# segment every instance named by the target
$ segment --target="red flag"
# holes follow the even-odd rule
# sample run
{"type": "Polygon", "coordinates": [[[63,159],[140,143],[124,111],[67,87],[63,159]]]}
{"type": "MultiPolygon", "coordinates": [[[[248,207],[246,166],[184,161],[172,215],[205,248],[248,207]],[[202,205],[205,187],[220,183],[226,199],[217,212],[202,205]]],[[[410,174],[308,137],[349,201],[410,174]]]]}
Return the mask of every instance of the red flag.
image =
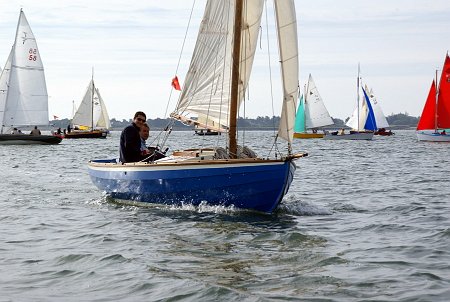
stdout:
{"type": "Polygon", "coordinates": [[[172,80],[172,87],[176,90],[182,91],[181,90],[181,88],[179,83],[178,78],[176,75],[172,80]]]}
{"type": "Polygon", "coordinates": [[[53,116],[53,117],[55,120],[59,118],[58,116],[54,115],[53,116]]]}

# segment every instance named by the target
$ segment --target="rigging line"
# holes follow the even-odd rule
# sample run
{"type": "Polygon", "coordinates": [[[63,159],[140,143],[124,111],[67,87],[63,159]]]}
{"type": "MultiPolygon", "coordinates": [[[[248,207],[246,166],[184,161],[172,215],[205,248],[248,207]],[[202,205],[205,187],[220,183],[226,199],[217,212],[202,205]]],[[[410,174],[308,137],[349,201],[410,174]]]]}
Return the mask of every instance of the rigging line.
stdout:
{"type": "MultiPolygon", "coordinates": [[[[269,29],[267,0],[265,2],[265,7],[266,27],[266,35],[267,43],[268,59],[269,75],[270,89],[270,93],[272,109],[272,119],[273,127],[272,129],[275,136],[275,130],[276,126],[275,125],[275,120],[274,118],[275,116],[273,91],[272,72],[270,51],[271,53],[270,46],[269,29]]],[[[268,158],[270,155],[271,150],[269,150],[268,158]]],[[[275,142],[273,143],[276,143],[276,139],[275,142]]]]}
{"type": "MultiPolygon", "coordinates": [[[[192,17],[196,1],[197,0],[193,0],[193,1],[189,18],[184,37],[178,60],[177,65],[175,72],[175,75],[177,75],[179,68],[181,60],[182,55],[184,50],[185,44],[192,19],[192,17]]],[[[164,146],[173,128],[173,126],[175,122],[171,117],[166,127],[160,132],[165,132],[165,135],[161,137],[162,142],[161,145],[164,146]]],[[[164,118],[167,118],[167,114],[174,88],[172,87],[171,86],[170,92],[167,103],[164,115],[164,118]]],[[[158,140],[158,145],[160,141],[161,140],[158,140]]]]}
{"type": "MultiPolygon", "coordinates": [[[[177,75],[181,60],[182,55],[183,53],[186,40],[192,18],[193,13],[196,1],[197,0],[193,0],[193,2],[189,18],[182,45],[180,52],[179,58],[178,59],[177,66],[175,71],[175,75],[177,75]]],[[[170,102],[174,88],[172,87],[170,91],[169,97],[165,111],[164,116],[164,118],[166,118],[170,102]]]]}

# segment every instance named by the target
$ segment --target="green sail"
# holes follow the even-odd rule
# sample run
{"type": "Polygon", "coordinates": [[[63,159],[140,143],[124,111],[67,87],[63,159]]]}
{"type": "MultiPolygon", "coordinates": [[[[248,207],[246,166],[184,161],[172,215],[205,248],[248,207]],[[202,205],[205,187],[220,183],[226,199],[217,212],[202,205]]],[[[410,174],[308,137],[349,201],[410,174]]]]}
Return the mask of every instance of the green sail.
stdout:
{"type": "Polygon", "coordinates": [[[295,123],[294,128],[294,132],[299,133],[306,132],[305,121],[305,107],[303,95],[301,95],[296,115],[295,123]]]}

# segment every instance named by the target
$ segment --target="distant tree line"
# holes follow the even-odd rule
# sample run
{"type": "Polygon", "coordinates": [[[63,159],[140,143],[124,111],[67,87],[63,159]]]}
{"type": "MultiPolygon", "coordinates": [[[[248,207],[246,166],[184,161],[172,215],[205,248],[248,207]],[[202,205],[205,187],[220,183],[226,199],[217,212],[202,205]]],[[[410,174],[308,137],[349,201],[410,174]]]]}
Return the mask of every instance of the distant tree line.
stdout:
{"type": "MultiPolygon", "coordinates": [[[[243,128],[251,130],[268,130],[275,129],[278,125],[281,117],[277,116],[268,117],[270,116],[258,116],[256,119],[239,117],[237,121],[238,128],[243,128]]],[[[398,114],[392,114],[386,118],[388,122],[393,128],[407,128],[416,127],[419,117],[413,117],[408,115],[408,113],[400,113],[398,114]]],[[[158,118],[154,119],[147,119],[151,129],[163,129],[169,124],[170,120],[169,118],[165,119],[158,118]]],[[[132,119],[126,120],[124,119],[120,120],[114,118],[110,119],[112,130],[121,130],[132,122],[132,119]]],[[[65,129],[70,122],[70,119],[62,119],[49,121],[53,128],[60,128],[65,129]]],[[[190,130],[193,128],[176,121],[173,126],[173,130],[190,130]]],[[[332,118],[336,126],[345,126],[345,121],[338,118],[332,118]]]]}

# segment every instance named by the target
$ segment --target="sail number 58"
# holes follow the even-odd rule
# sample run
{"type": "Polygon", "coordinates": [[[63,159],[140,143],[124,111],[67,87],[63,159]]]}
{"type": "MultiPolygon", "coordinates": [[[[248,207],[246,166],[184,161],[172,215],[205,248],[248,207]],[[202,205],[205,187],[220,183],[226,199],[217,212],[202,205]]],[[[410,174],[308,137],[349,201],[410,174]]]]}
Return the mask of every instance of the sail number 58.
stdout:
{"type": "Polygon", "coordinates": [[[37,59],[37,49],[30,48],[29,51],[29,55],[28,59],[31,61],[36,61],[37,59]]]}

